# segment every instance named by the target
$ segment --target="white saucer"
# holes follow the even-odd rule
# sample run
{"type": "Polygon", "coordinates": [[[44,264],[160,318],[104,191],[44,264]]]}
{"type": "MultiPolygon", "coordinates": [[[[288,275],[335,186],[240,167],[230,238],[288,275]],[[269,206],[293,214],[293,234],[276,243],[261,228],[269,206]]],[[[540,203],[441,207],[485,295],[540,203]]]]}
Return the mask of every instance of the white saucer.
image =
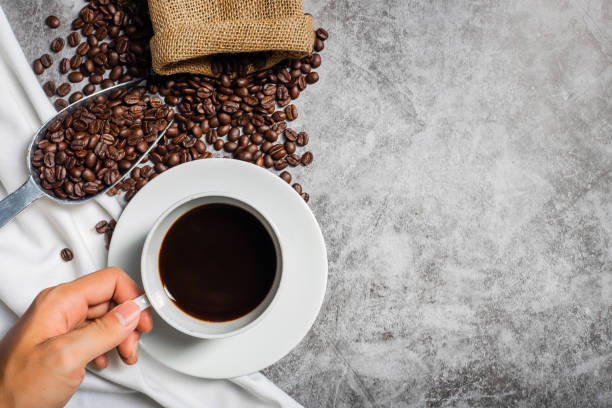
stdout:
{"type": "MultiPolygon", "coordinates": [[[[282,239],[285,263],[283,288],[271,309],[260,323],[247,331],[228,338],[209,340],[197,339],[181,333],[170,327],[154,313],[154,330],[142,336],[140,346],[162,363],[180,372],[203,378],[231,378],[259,371],[281,359],[297,345],[310,329],[321,307],[327,283],[327,258],[324,240],[316,219],[302,198],[283,180],[269,171],[251,164],[229,159],[205,159],[184,164],[168,170],[147,184],[128,204],[117,223],[109,250],[108,265],[119,266],[140,284],[140,256],[145,237],[159,215],[174,203],[187,196],[208,191],[226,192],[243,196],[267,214],[275,224],[282,239]]],[[[201,248],[195,241],[192,247],[185,249],[200,251],[203,256],[215,256],[215,248],[201,248]]]]}

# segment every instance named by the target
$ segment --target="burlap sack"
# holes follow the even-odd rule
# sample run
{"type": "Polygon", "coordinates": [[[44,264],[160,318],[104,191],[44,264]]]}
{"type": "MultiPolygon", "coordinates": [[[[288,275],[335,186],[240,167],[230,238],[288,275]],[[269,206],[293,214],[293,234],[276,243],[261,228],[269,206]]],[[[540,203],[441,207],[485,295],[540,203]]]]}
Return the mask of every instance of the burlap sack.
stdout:
{"type": "Polygon", "coordinates": [[[302,0],[148,0],[154,35],[151,40],[152,66],[154,71],[163,75],[185,72],[213,75],[211,68],[211,56],[215,54],[272,51],[264,54],[265,59],[260,66],[249,66],[248,72],[269,67],[288,57],[300,58],[312,52],[314,37],[312,16],[304,14],[302,0]]]}

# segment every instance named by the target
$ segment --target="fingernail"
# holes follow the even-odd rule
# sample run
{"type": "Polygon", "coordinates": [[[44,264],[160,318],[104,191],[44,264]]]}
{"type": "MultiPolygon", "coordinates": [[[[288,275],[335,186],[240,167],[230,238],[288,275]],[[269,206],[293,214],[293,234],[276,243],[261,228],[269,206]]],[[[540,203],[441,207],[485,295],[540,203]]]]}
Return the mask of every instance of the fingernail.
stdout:
{"type": "Polygon", "coordinates": [[[126,327],[132,325],[137,318],[139,317],[140,313],[140,309],[138,305],[134,302],[130,300],[121,304],[113,309],[113,310],[122,326],[126,327]]]}

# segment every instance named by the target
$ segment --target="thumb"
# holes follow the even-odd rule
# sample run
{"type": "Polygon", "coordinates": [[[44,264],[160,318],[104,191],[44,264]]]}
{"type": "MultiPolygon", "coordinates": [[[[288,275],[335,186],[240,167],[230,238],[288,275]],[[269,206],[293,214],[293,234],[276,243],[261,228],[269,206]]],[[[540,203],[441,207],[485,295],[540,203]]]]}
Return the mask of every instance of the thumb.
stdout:
{"type": "Polygon", "coordinates": [[[138,323],[140,314],[140,308],[135,302],[130,300],[119,305],[100,318],[96,319],[86,326],[72,331],[62,336],[65,343],[70,350],[71,360],[79,366],[84,366],[98,356],[103,354],[117,346],[131,334],[135,329],[138,323]]]}

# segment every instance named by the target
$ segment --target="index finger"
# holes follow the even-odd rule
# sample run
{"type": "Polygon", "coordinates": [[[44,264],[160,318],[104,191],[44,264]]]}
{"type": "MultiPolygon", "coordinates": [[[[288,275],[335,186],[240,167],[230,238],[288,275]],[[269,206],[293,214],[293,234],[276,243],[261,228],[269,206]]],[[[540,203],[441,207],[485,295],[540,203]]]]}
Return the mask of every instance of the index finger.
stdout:
{"type": "MultiPolygon", "coordinates": [[[[115,267],[109,267],[84,276],[73,281],[58,286],[57,290],[61,292],[61,296],[64,300],[63,304],[68,305],[72,304],[73,307],[67,307],[64,312],[71,327],[79,321],[84,319],[83,312],[83,307],[85,307],[85,316],[89,307],[94,306],[112,300],[118,304],[134,299],[143,294],[142,290],[122,269],[115,267]]],[[[152,326],[152,319],[149,311],[142,311],[137,329],[144,332],[151,330],[152,326]]]]}
{"type": "Polygon", "coordinates": [[[134,299],[144,293],[140,287],[122,270],[117,267],[109,267],[89,274],[63,285],[69,292],[81,294],[89,306],[93,306],[108,301],[112,299],[118,304],[134,299]]]}

